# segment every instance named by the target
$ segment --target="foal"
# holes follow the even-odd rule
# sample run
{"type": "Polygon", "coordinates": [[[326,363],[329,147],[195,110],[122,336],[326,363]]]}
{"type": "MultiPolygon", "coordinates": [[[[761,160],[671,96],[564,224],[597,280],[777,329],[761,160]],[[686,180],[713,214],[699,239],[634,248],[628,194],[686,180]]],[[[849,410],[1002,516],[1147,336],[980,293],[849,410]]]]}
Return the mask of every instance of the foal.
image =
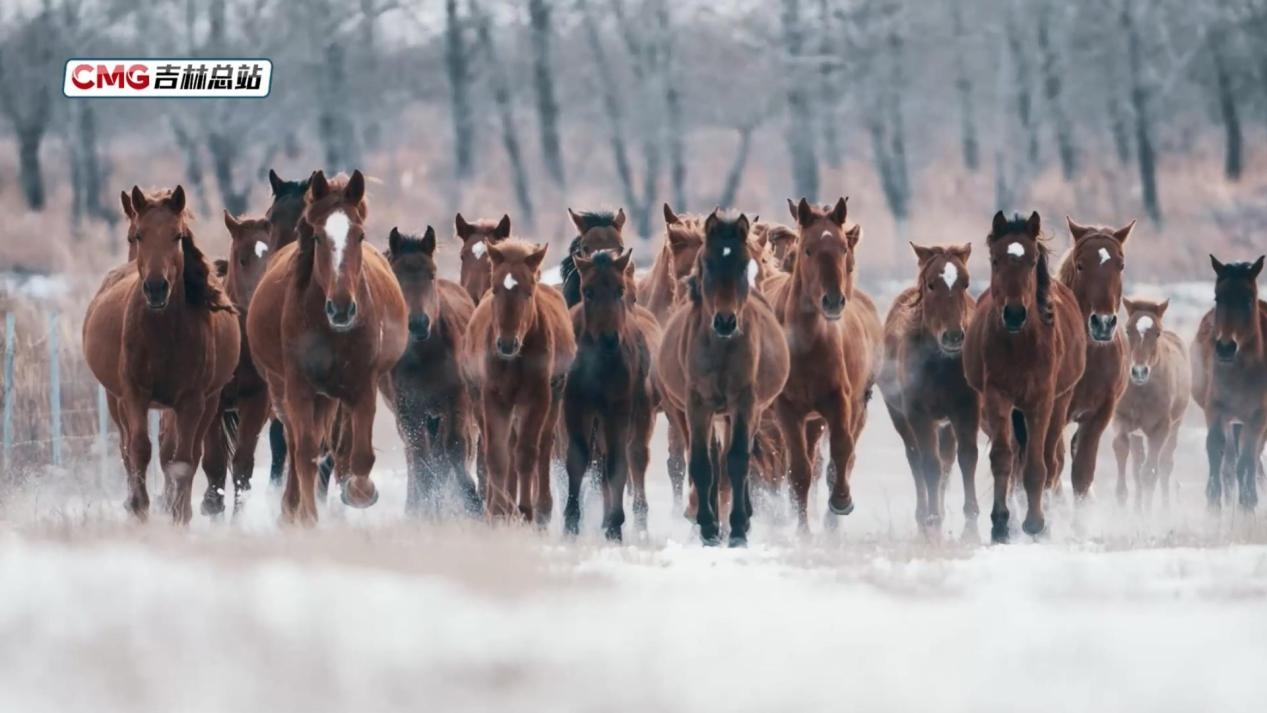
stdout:
{"type": "Polygon", "coordinates": [[[493,285],[488,296],[476,306],[464,341],[462,365],[465,377],[478,394],[482,444],[488,473],[485,500],[490,517],[508,517],[516,500],[522,517],[546,526],[552,513],[549,464],[566,376],[577,349],[568,311],[558,290],[540,283],[540,270],[547,248],[511,238],[488,247],[493,285]]]}
{"type": "Polygon", "coordinates": [[[86,362],[107,393],[108,408],[121,434],[120,444],[130,492],[125,506],[134,517],[146,519],[150,505],[144,477],[151,457],[147,410],[152,407],[171,409],[175,415],[170,431],[172,459],[164,468],[168,488],[164,498],[173,521],[184,524],[192,518],[191,497],[196,464],[200,461],[204,436],[211,423],[222,388],[232,378],[239,354],[240,336],[234,308],[227,300],[191,233],[184,189],[180,185],[169,193],[148,196],[135,186],[131,193],[132,219],[128,236],[135,248],[135,259],[122,269],[113,271],[88,307],[82,331],[86,362]]]}
{"type": "Polygon", "coordinates": [[[508,215],[503,215],[500,220],[477,220],[469,223],[459,212],[455,218],[455,232],[463,244],[460,254],[460,265],[459,282],[475,303],[479,302],[491,286],[491,267],[488,255],[488,247],[501,242],[511,235],[511,222],[508,215]]]}
{"type": "Polygon", "coordinates": [[[715,210],[704,222],[704,238],[689,285],[689,302],[679,307],[668,320],[656,365],[665,397],[675,409],[686,412],[690,450],[689,472],[698,494],[697,520],[703,542],[710,546],[719,543],[717,499],[723,452],[733,496],[730,517],[730,545],[739,546],[746,544],[752,509],[748,481],[753,436],[764,410],[769,407],[787,382],[789,363],[787,343],[773,311],[762,296],[751,289],[749,281],[750,245],[748,238],[749,222],[746,216],[722,217],[715,210]],[[720,417],[728,426],[719,445],[714,442],[714,420],[720,417]]]}
{"type": "Polygon", "coordinates": [[[454,489],[469,512],[477,513],[483,508],[468,468],[475,426],[468,390],[462,379],[458,358],[475,305],[461,285],[439,277],[434,257],[437,242],[434,229],[428,226],[422,238],[401,233],[394,227],[389,236],[389,250],[386,255],[408,305],[408,345],[401,359],[379,384],[384,398],[396,415],[398,432],[406,446],[408,480],[406,509],[415,514],[437,507],[442,485],[454,489]]]}
{"type": "MultiPolygon", "coordinates": [[[[1077,423],[1078,427],[1071,441],[1072,483],[1075,496],[1084,499],[1092,485],[1100,440],[1111,421],[1117,404],[1127,387],[1127,340],[1117,328],[1117,314],[1120,305],[1124,264],[1124,245],[1132,231],[1135,222],[1118,229],[1080,225],[1071,219],[1067,220],[1074,244],[1062,261],[1058,272],[1060,281],[1074,293],[1084,321],[1087,338],[1086,367],[1070,401],[1068,420],[1077,423]]],[[[1057,460],[1058,470],[1048,473],[1048,487],[1059,487],[1061,463],[1057,460]]]]}
{"type": "Polygon", "coordinates": [[[581,302],[580,279],[575,266],[575,258],[580,257],[589,257],[601,250],[624,251],[622,232],[626,219],[623,208],[614,214],[609,212],[589,212],[575,213],[569,208],[568,213],[579,234],[569,245],[567,254],[561,263],[562,291],[566,303],[569,309],[581,302]]]}
{"type": "Polygon", "coordinates": [[[575,261],[583,301],[570,311],[578,349],[565,386],[563,410],[568,439],[567,464],[569,487],[564,529],[574,534],[578,531],[580,514],[580,489],[584,473],[597,449],[603,461],[604,529],[609,540],[620,541],[624,516],[623,502],[627,478],[632,477],[633,507],[638,530],[645,533],[647,522],[645,479],[655,408],[657,401],[652,376],[652,355],[660,349],[661,331],[652,313],[627,301],[625,270],[630,261],[631,250],[620,254],[604,250],[589,256],[577,255],[575,261]]]}
{"type": "Polygon", "coordinates": [[[1086,354],[1086,331],[1082,326],[1076,298],[1067,286],[1050,278],[1048,251],[1041,236],[1039,215],[1035,212],[1027,219],[1007,219],[1001,210],[995,214],[987,240],[992,268],[989,290],[978,301],[965,340],[963,361],[967,382],[981,397],[983,426],[991,441],[990,459],[994,482],[994,501],[991,515],[993,540],[1003,542],[1009,537],[1007,497],[1014,477],[1022,475],[1029,508],[1022,527],[1026,534],[1037,535],[1044,530],[1043,496],[1050,472],[1059,466],[1057,452],[1073,390],[1084,373],[1086,354]]]}
{"type": "Polygon", "coordinates": [[[1129,341],[1128,361],[1130,377],[1128,386],[1116,409],[1114,419],[1117,432],[1113,445],[1118,467],[1117,494],[1119,502],[1125,503],[1127,496],[1126,474],[1128,457],[1135,451],[1136,506],[1141,509],[1151,502],[1160,475],[1162,503],[1169,504],[1170,482],[1179,428],[1190,399],[1191,379],[1187,350],[1178,335],[1164,327],[1163,320],[1169,301],[1155,302],[1127,299],[1124,303],[1127,313],[1126,335],[1129,341]],[[1147,438],[1147,457],[1143,451],[1142,438],[1147,438]],[[1137,432],[1143,433],[1143,437],[1133,436],[1137,432]]]}
{"type": "Polygon", "coordinates": [[[977,439],[980,411],[979,398],[965,380],[962,355],[966,325],[976,304],[968,292],[969,278],[967,266],[972,245],[925,247],[912,245],[918,260],[917,283],[898,295],[885,321],[885,360],[878,383],[896,429],[902,438],[915,484],[917,498],[916,521],[928,533],[938,535],[944,514],[943,496],[951,458],[957,452],[964,490],[964,515],[970,528],[979,514],[975,486],[975,472],[978,456],[977,439]]]}
{"type": "Polygon", "coordinates": [[[1267,343],[1263,340],[1267,327],[1267,304],[1258,298],[1257,279],[1264,265],[1264,256],[1251,263],[1222,263],[1211,254],[1211,261],[1216,276],[1215,307],[1203,316],[1191,350],[1193,398],[1205,412],[1208,430],[1206,443],[1209,468],[1207,498],[1210,509],[1220,509],[1223,495],[1220,471],[1228,450],[1227,433],[1234,424],[1240,424],[1240,433],[1232,450],[1237,460],[1238,502],[1242,509],[1252,511],[1256,506],[1258,465],[1267,429],[1267,343]]]}

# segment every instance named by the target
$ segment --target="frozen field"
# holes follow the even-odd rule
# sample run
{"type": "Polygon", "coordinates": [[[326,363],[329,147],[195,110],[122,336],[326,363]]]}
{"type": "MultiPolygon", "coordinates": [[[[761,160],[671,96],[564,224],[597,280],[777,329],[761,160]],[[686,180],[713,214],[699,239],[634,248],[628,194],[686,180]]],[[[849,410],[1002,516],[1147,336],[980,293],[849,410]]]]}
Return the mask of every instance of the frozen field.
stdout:
{"type": "MultiPolygon", "coordinates": [[[[1267,644],[1267,520],[1234,515],[1212,518],[1204,510],[1202,432],[1188,428],[1180,449],[1178,503],[1167,512],[1143,518],[1114,502],[1112,457],[1103,449],[1095,502],[1075,515],[1066,503],[1053,510],[1049,539],[999,547],[960,541],[962,493],[956,475],[948,494],[948,536],[943,544],[930,545],[915,533],[911,479],[886,415],[874,406],[855,475],[857,510],[832,533],[815,516],[813,537],[801,539],[779,514],[784,502],[762,503],[748,550],[701,549],[688,524],[671,511],[660,429],[650,477],[652,514],[649,540],[612,547],[599,541],[595,509],[586,511],[587,533],[574,543],[563,540],[557,515],[549,532],[471,524],[417,525],[405,521],[398,444],[388,423],[379,422],[381,503],[364,513],[331,506],[314,532],[281,531],[276,527],[277,494],[260,486],[239,521],[212,523],[198,515],[189,531],[123,521],[120,482],[99,483],[97,469],[46,477],[9,500],[0,514],[0,711],[290,711],[488,710],[507,711],[1066,710],[1261,711],[1267,644]]],[[[989,477],[984,457],[977,476],[983,511],[988,512],[989,477]]]]}

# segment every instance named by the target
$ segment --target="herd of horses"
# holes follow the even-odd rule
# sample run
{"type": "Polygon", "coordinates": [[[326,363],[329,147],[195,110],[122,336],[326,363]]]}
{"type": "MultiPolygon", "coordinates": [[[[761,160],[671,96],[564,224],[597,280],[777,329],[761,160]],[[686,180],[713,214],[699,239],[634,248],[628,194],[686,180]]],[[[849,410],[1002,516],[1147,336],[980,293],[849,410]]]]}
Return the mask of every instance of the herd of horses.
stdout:
{"type": "Polygon", "coordinates": [[[458,283],[439,276],[434,228],[418,236],[391,229],[383,253],[368,239],[366,182],[362,173],[288,181],[269,171],[273,202],[263,217],[224,216],[231,243],[228,258],[210,263],[196,245],[184,189],[123,192],[130,261],[107,274],[83,321],[83,344],[89,366],[105,388],[128,479],[127,510],[142,520],[150,510],[145,475],[151,456],[146,410],[163,408],[158,453],[166,482],[161,504],[179,524],[191,520],[194,471],[201,464],[209,481],[201,512],[216,516],[225,510],[226,473],[232,473],[235,512],[251,485],[256,444],[272,418],[273,480],[283,482],[282,521],[313,525],[332,477],[346,505],[362,509],[375,503],[373,427],[379,394],[393,411],[408,457],[407,510],[426,516],[453,502],[474,516],[548,524],[552,513],[551,464],[566,466],[565,532],[578,532],[583,477],[594,472],[603,496],[603,530],[611,540],[622,537],[626,489],[640,533],[647,524],[646,474],[654,422],[663,413],[669,426],[667,469],[678,509],[689,483],[687,510],[705,544],[747,542],[755,487],[788,488],[800,529],[808,529],[809,492],[819,472],[828,491],[827,527],[855,508],[850,482],[870,398],[877,386],[905,449],[917,493],[917,524],[932,537],[942,530],[946,485],[956,461],[963,478],[965,517],[975,523],[979,429],[989,437],[993,540],[1008,540],[1010,509],[1025,509],[1022,531],[1035,537],[1045,530],[1045,504],[1061,488],[1067,424],[1077,425],[1069,447],[1072,493],[1081,500],[1092,487],[1100,438],[1114,424],[1118,498],[1127,500],[1126,470],[1132,460],[1138,506],[1148,507],[1158,484],[1167,498],[1178,428],[1191,395],[1207,415],[1208,505],[1232,499],[1252,511],[1267,419],[1267,303],[1259,301],[1256,282],[1264,262],[1222,264],[1215,258],[1215,306],[1203,317],[1190,351],[1164,321],[1168,303],[1122,298],[1125,248],[1135,223],[1117,229],[1067,222],[1073,245],[1054,271],[1040,217],[995,215],[984,244],[990,266],[988,286],[975,301],[969,289],[971,244],[914,247],[916,281],[896,298],[885,319],[855,281],[862,229],[849,219],[846,198],[827,205],[788,201],[792,225],[751,220],[743,213],[678,214],[665,204],[663,241],[649,271],[636,275],[624,234],[624,211],[569,213],[578,232],[560,266],[561,287],[542,282],[547,247],[516,238],[509,220],[455,220],[461,265],[458,283]]]}

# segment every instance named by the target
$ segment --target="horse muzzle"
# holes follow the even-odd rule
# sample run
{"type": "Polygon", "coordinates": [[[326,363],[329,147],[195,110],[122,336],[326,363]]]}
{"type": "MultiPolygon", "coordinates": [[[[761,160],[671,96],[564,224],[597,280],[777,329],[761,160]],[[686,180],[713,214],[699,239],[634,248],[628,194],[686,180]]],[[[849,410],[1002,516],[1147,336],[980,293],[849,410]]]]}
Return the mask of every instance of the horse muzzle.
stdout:
{"type": "Polygon", "coordinates": [[[424,342],[429,339],[431,332],[431,319],[425,314],[411,316],[408,321],[408,328],[410,340],[416,342],[424,342]]]}
{"type": "Polygon", "coordinates": [[[942,351],[949,355],[958,355],[962,351],[965,340],[965,333],[963,329],[956,329],[943,331],[939,339],[939,345],[942,351]]]}
{"type": "Polygon", "coordinates": [[[161,278],[156,280],[151,279],[144,282],[142,286],[143,295],[148,308],[155,311],[160,311],[166,308],[170,297],[170,282],[165,278],[161,278]]]}
{"type": "Polygon", "coordinates": [[[1115,334],[1117,323],[1117,316],[1112,314],[1106,314],[1092,313],[1088,319],[1088,332],[1092,340],[1096,342],[1106,343],[1112,341],[1115,334]]]}
{"type": "Polygon", "coordinates": [[[501,358],[510,359],[518,356],[522,347],[522,341],[517,337],[506,338],[504,337],[497,337],[495,346],[497,353],[501,358]]]}
{"type": "Polygon", "coordinates": [[[733,337],[739,332],[737,315],[733,313],[726,314],[718,313],[713,316],[712,325],[713,331],[719,338],[728,339],[733,337]]]}
{"type": "Polygon", "coordinates": [[[351,301],[341,307],[332,300],[327,300],[325,304],[325,311],[329,325],[336,332],[348,331],[355,326],[357,311],[356,301],[351,301]]]}
{"type": "Polygon", "coordinates": [[[1022,305],[1008,304],[1003,307],[1002,312],[1002,322],[1005,329],[1011,333],[1017,333],[1023,328],[1027,320],[1027,309],[1022,305]]]}
{"type": "Polygon", "coordinates": [[[1151,374],[1151,368],[1146,364],[1133,364],[1130,370],[1130,379],[1133,384],[1138,385],[1143,385],[1148,382],[1151,374]]]}
{"type": "Polygon", "coordinates": [[[1216,341],[1214,350],[1216,358],[1221,362],[1225,363],[1229,363],[1234,360],[1238,350],[1238,343],[1234,340],[1223,340],[1221,339],[1216,341]]]}
{"type": "Polygon", "coordinates": [[[824,316],[828,321],[838,321],[842,316],[846,306],[846,298],[840,293],[835,295],[824,295],[821,300],[821,309],[824,316]]]}

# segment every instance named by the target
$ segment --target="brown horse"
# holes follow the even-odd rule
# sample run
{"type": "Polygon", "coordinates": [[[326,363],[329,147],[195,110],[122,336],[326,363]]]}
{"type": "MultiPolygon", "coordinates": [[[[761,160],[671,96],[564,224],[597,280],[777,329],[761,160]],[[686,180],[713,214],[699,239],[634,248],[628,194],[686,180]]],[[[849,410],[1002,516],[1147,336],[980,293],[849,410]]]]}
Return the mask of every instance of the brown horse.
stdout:
{"type": "Polygon", "coordinates": [[[717,511],[718,485],[723,463],[731,484],[730,545],[740,546],[746,543],[752,509],[748,483],[753,436],[764,410],[772,404],[788,379],[788,347],[774,313],[762,295],[751,289],[748,270],[751,259],[747,216],[721,217],[716,210],[704,222],[704,237],[689,284],[689,302],[679,307],[668,320],[657,363],[660,382],[671,407],[686,413],[690,448],[689,472],[699,497],[697,516],[702,541],[709,546],[720,541],[717,511]],[[720,416],[728,426],[720,442],[715,442],[714,421],[720,416]]]}
{"type": "Polygon", "coordinates": [[[657,398],[652,373],[652,355],[659,351],[661,331],[653,314],[627,301],[629,287],[624,273],[630,262],[631,250],[620,254],[602,249],[590,256],[577,255],[574,262],[580,278],[581,303],[570,310],[577,348],[565,385],[563,411],[568,443],[567,460],[569,486],[565,517],[565,531],[575,534],[579,530],[581,482],[596,450],[602,460],[605,536],[619,542],[625,517],[623,504],[626,482],[632,483],[634,519],[639,532],[646,532],[647,516],[645,477],[657,398]]]}
{"type": "Polygon", "coordinates": [[[1221,508],[1223,488],[1220,472],[1225,458],[1235,457],[1239,506],[1251,512],[1257,505],[1257,473],[1267,427],[1267,343],[1263,340],[1267,329],[1267,304],[1258,298],[1257,279],[1264,267],[1264,256],[1251,263],[1223,263],[1210,255],[1215,275],[1215,307],[1204,315],[1192,346],[1192,386],[1194,399],[1205,413],[1208,430],[1206,443],[1209,468],[1207,499],[1211,509],[1221,508]],[[1234,425],[1239,425],[1233,444],[1227,443],[1227,435],[1234,425]]]}
{"type": "Polygon", "coordinates": [[[493,285],[488,296],[479,302],[472,317],[463,348],[463,374],[479,396],[478,411],[488,477],[484,498],[490,516],[500,518],[509,516],[516,502],[523,517],[544,527],[552,515],[549,464],[566,376],[577,349],[570,318],[559,291],[540,283],[540,270],[547,248],[510,238],[488,247],[493,285]]]}
{"type": "Polygon", "coordinates": [[[406,347],[408,308],[387,260],[365,240],[365,179],[359,171],[329,180],[318,170],[311,177],[298,230],[300,240],[279,250],[257,289],[247,315],[247,332],[254,362],[267,380],[271,399],[283,418],[290,460],[282,501],[282,520],[312,525],[317,519],[317,459],[323,444],[329,445],[336,407],[344,418],[348,438],[341,438],[335,449],[335,469],[341,483],[343,503],[353,507],[371,507],[379,494],[369,476],[375,460],[372,433],[379,379],[395,366],[406,347]]]}
{"type": "Polygon", "coordinates": [[[508,215],[503,215],[500,220],[477,220],[469,223],[459,212],[455,218],[455,232],[463,244],[460,254],[460,270],[459,281],[475,303],[479,302],[491,286],[491,265],[488,256],[488,247],[501,242],[511,235],[511,222],[508,215]]]}
{"type": "Polygon", "coordinates": [[[854,285],[856,248],[862,232],[856,224],[846,230],[847,202],[841,197],[834,206],[815,207],[802,197],[798,205],[798,255],[790,276],[774,281],[769,295],[783,326],[794,367],[786,385],[775,404],[775,411],[788,453],[793,500],[801,529],[808,529],[807,513],[813,451],[823,420],[829,437],[833,472],[828,507],[834,515],[847,515],[855,508],[849,484],[857,440],[865,422],[866,403],[879,370],[884,333],[873,301],[854,285]]]}
{"type": "Polygon", "coordinates": [[[964,515],[970,532],[979,513],[975,485],[975,471],[978,459],[977,436],[980,414],[979,398],[965,380],[962,355],[966,326],[976,303],[968,292],[970,243],[957,246],[913,247],[919,264],[916,283],[898,295],[885,321],[885,358],[879,385],[891,417],[903,443],[915,483],[917,498],[916,521],[931,534],[939,534],[944,512],[943,496],[951,460],[957,453],[964,490],[964,515]]]}
{"type": "Polygon", "coordinates": [[[475,426],[468,389],[462,379],[459,360],[465,335],[475,306],[468,293],[458,284],[438,277],[434,256],[437,242],[434,229],[429,225],[421,238],[401,233],[394,227],[390,233],[388,258],[409,309],[409,344],[403,356],[380,384],[385,399],[396,415],[398,431],[406,447],[408,482],[406,508],[412,513],[435,511],[445,486],[456,493],[468,512],[477,513],[483,508],[468,468],[475,426]]]}
{"type": "MultiPolygon", "coordinates": [[[[674,309],[686,301],[685,290],[681,289],[682,281],[690,274],[703,241],[703,221],[697,216],[676,214],[667,202],[663,207],[666,226],[665,238],[650,270],[637,284],[637,302],[649,310],[661,325],[665,325],[674,309]]],[[[663,401],[661,405],[669,422],[667,468],[671,483],[675,510],[680,508],[686,471],[686,429],[685,416],[663,401]]]]}
{"type": "MultiPolygon", "coordinates": [[[[223,512],[227,469],[231,469],[234,483],[234,513],[238,513],[251,484],[256,446],[261,432],[271,413],[266,383],[255,368],[250,356],[249,341],[245,335],[245,317],[249,303],[272,255],[269,243],[271,224],[264,218],[238,218],[225,211],[224,221],[230,236],[229,259],[215,261],[216,274],[224,281],[225,292],[237,311],[242,335],[237,366],[232,379],[222,390],[212,425],[207,431],[203,447],[202,466],[208,482],[201,506],[203,515],[215,516],[223,512]]],[[[164,417],[163,460],[171,459],[171,444],[168,437],[170,417],[164,417]]]]}
{"type": "MultiPolygon", "coordinates": [[[[1092,484],[1101,437],[1111,422],[1116,406],[1127,386],[1127,339],[1117,327],[1124,267],[1124,245],[1135,225],[1134,221],[1119,229],[1081,225],[1067,218],[1074,244],[1062,260],[1058,271],[1059,281],[1072,290],[1080,308],[1087,335],[1086,367],[1070,403],[1067,420],[1079,424],[1071,443],[1073,491],[1078,498],[1085,498],[1092,484]]],[[[1059,487],[1061,472],[1048,472],[1049,487],[1059,487]]]]}
{"type": "Polygon", "coordinates": [[[196,464],[200,461],[204,436],[214,416],[221,389],[230,381],[238,358],[240,334],[233,306],[225,299],[219,283],[196,244],[189,224],[184,187],[152,197],[133,187],[130,201],[134,216],[128,238],[135,246],[135,260],[111,273],[87,309],[82,333],[86,362],[106,390],[109,410],[121,434],[121,447],[130,493],[125,505],[132,515],[144,519],[150,507],[144,476],[151,456],[147,410],[152,407],[174,410],[172,461],[164,468],[168,487],[164,499],[174,521],[186,524],[192,516],[191,495],[196,464]]]}
{"type": "Polygon", "coordinates": [[[994,481],[994,501],[991,515],[993,540],[1003,543],[1009,536],[1008,494],[1014,477],[1022,475],[1029,506],[1022,530],[1035,536],[1044,531],[1043,494],[1051,471],[1058,468],[1058,450],[1072,394],[1085,369],[1086,338],[1076,298],[1068,287],[1051,279],[1048,250],[1041,234],[1040,216],[1035,212],[1027,219],[1007,219],[1001,210],[995,215],[987,241],[992,268],[989,290],[980,297],[965,339],[963,363],[968,384],[981,396],[983,428],[991,440],[990,460],[994,481]]]}
{"type": "Polygon", "coordinates": [[[589,257],[601,250],[624,251],[622,232],[626,219],[623,208],[614,213],[604,211],[575,213],[569,208],[568,213],[578,233],[569,246],[567,254],[561,263],[562,291],[566,303],[569,309],[581,302],[580,278],[575,266],[575,258],[580,257],[589,257]]]}
{"type": "Polygon", "coordinates": [[[1128,457],[1133,455],[1137,508],[1150,504],[1160,476],[1162,503],[1169,504],[1170,483],[1179,428],[1190,399],[1191,377],[1187,351],[1179,336],[1164,327],[1163,318],[1169,303],[1125,299],[1124,303],[1127,313],[1126,334],[1129,341],[1128,359],[1130,382],[1115,411],[1116,436],[1113,445],[1118,467],[1117,494],[1119,502],[1125,503],[1127,496],[1126,474],[1128,457]],[[1147,457],[1144,453],[1143,438],[1147,438],[1147,457]]]}

